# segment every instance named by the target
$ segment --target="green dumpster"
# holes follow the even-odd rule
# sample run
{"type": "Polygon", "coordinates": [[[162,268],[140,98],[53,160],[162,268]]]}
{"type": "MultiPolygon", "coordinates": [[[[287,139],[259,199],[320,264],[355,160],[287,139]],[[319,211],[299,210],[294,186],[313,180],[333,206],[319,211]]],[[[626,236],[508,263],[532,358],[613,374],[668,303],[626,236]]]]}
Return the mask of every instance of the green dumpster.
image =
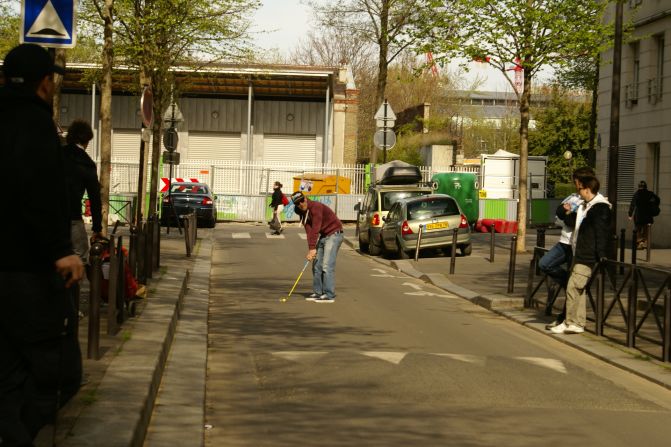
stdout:
{"type": "Polygon", "coordinates": [[[447,194],[455,198],[470,224],[473,225],[477,221],[479,212],[479,200],[478,196],[479,190],[477,177],[474,173],[451,172],[449,173],[439,173],[433,175],[431,181],[437,183],[436,193],[447,194]]]}

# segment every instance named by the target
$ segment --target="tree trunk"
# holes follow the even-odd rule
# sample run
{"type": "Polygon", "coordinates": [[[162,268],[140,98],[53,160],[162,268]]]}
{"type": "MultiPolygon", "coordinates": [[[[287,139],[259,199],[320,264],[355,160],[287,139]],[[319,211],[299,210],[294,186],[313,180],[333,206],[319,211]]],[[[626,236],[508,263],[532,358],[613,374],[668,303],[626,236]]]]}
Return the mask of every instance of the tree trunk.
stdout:
{"type": "MultiPolygon", "coordinates": [[[[52,105],[53,111],[53,116],[54,122],[58,125],[60,125],[61,97],[61,92],[64,76],[59,74],[54,74],[54,83],[55,85],[52,105]]],[[[64,69],[66,66],[66,49],[59,48],[55,50],[55,55],[54,60],[55,64],[63,67],[64,69]]]]}
{"type": "Polygon", "coordinates": [[[112,134],[112,76],[113,54],[113,15],[114,0],[105,0],[103,11],[104,29],[104,39],[102,63],[102,71],[100,113],[100,174],[99,178],[101,190],[102,214],[102,232],[104,236],[108,235],[108,226],[110,187],[111,159],[112,146],[111,142],[112,134]]]}
{"type": "MultiPolygon", "coordinates": [[[[388,63],[387,59],[389,43],[388,38],[389,4],[389,0],[382,0],[382,8],[380,12],[380,31],[378,44],[379,48],[378,72],[376,92],[376,97],[374,111],[381,105],[385,97],[388,72],[388,63]]],[[[371,150],[370,159],[371,163],[377,163],[377,148],[373,145],[371,150]]]]}
{"type": "Polygon", "coordinates": [[[526,234],[528,198],[528,127],[530,118],[529,109],[531,90],[531,77],[528,70],[524,68],[523,91],[520,100],[520,126],[519,130],[520,138],[520,153],[518,199],[517,219],[518,223],[518,231],[517,252],[526,252],[525,240],[526,234]]]}
{"type": "Polygon", "coordinates": [[[157,86],[154,98],[154,122],[152,127],[153,141],[151,151],[152,156],[151,161],[151,174],[150,191],[149,214],[152,215],[157,211],[157,198],[159,171],[159,165],[161,154],[161,149],[162,113],[162,103],[163,89],[159,87],[158,83],[153,83],[157,86]]]}

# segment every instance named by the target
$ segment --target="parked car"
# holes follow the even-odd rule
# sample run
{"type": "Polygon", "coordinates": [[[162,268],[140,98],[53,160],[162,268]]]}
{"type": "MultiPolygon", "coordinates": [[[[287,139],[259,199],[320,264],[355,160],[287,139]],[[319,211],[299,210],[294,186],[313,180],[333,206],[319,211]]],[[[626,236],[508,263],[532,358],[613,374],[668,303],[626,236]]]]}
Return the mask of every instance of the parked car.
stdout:
{"type": "Polygon", "coordinates": [[[216,218],[217,214],[216,205],[216,198],[207,184],[202,183],[180,182],[176,182],[171,184],[169,193],[165,193],[162,200],[161,209],[161,225],[165,226],[176,223],[176,219],[182,219],[182,216],[191,212],[192,210],[196,212],[198,226],[204,226],[210,228],[214,228],[216,224],[216,218]]]}
{"type": "Polygon", "coordinates": [[[420,196],[430,195],[434,189],[429,185],[417,183],[415,184],[391,185],[371,185],[368,190],[366,195],[361,203],[357,204],[358,208],[357,221],[357,228],[359,247],[362,252],[367,252],[372,255],[376,256],[381,254],[382,246],[380,236],[384,218],[395,203],[400,200],[420,196]]]}
{"type": "Polygon", "coordinates": [[[422,225],[422,233],[420,248],[452,248],[453,236],[453,230],[457,228],[457,245],[463,256],[471,255],[472,249],[468,220],[453,197],[443,194],[432,194],[419,197],[414,197],[400,200],[393,205],[384,219],[384,223],[381,229],[382,248],[387,252],[396,253],[399,258],[408,258],[410,253],[416,250],[419,231],[422,225]]]}

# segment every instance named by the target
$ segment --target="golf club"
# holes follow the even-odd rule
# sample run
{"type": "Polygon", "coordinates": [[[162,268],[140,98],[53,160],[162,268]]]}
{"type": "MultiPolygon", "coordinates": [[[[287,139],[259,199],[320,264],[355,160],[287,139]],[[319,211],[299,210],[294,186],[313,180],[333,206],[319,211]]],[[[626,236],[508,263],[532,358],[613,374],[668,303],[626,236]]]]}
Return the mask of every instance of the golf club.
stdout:
{"type": "Polygon", "coordinates": [[[304,272],[310,261],[308,260],[307,259],[302,269],[288,295],[285,298],[284,296],[280,298],[280,302],[286,302],[289,298],[293,292],[296,286],[300,280],[304,272]]]}

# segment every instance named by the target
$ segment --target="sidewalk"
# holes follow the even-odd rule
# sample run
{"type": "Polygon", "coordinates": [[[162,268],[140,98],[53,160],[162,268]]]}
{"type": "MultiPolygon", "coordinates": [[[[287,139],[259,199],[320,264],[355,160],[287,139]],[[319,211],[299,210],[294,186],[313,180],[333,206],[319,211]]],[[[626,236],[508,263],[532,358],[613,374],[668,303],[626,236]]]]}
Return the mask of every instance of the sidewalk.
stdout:
{"type": "MultiPolygon", "coordinates": [[[[490,248],[488,235],[478,235],[474,240],[472,256],[456,257],[455,274],[450,274],[450,256],[420,257],[418,261],[386,259],[382,257],[370,257],[378,262],[425,281],[537,331],[602,360],[667,388],[671,390],[671,364],[656,360],[636,349],[626,347],[604,337],[599,337],[589,332],[579,335],[552,335],[544,326],[554,318],[545,316],[542,308],[524,308],[528,271],[536,234],[527,236],[527,253],[517,254],[513,294],[507,294],[511,235],[497,234],[494,262],[489,262],[490,248]]],[[[651,253],[651,263],[645,263],[645,252],[638,253],[638,265],[669,271],[671,267],[671,249],[654,249],[651,253]]],[[[358,250],[358,242],[353,227],[345,230],[345,242],[358,250]]],[[[545,247],[549,248],[556,242],[557,236],[547,234],[545,247]]],[[[626,262],[630,261],[628,251],[626,262]]]]}

